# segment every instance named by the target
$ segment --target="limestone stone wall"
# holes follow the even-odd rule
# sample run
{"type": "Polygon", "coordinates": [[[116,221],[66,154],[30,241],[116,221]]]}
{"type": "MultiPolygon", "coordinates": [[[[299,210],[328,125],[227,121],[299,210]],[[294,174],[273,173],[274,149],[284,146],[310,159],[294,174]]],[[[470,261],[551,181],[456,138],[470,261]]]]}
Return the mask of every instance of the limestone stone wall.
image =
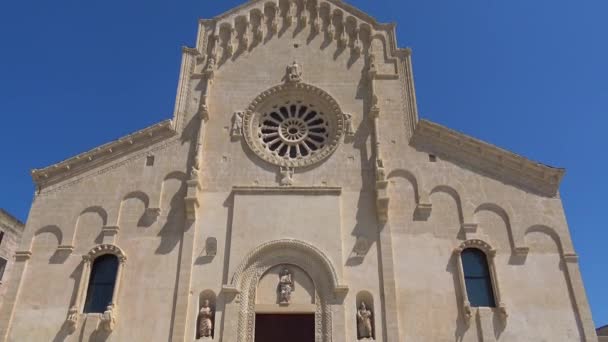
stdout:
{"type": "Polygon", "coordinates": [[[6,261],[6,264],[3,275],[0,280],[0,307],[2,307],[7,286],[12,280],[11,273],[14,260],[14,253],[19,245],[23,232],[24,227],[22,223],[4,210],[0,209],[0,231],[3,235],[2,240],[0,243],[0,258],[6,261]]]}
{"type": "MultiPolygon", "coordinates": [[[[506,179],[486,170],[505,168],[501,163],[512,156],[505,151],[487,148],[501,157],[492,162],[483,159],[483,150],[472,157],[459,147],[447,154],[416,144],[414,136],[417,123],[410,51],[396,49],[393,26],[377,24],[373,19],[336,0],[305,10],[284,0],[277,4],[254,1],[212,21],[201,21],[196,47],[184,49],[174,117],[171,125],[174,135],[138,145],[127,138],[103,148],[116,155],[87,168],[82,160],[94,163],[98,150],[36,173],[35,179],[45,185],[34,200],[17,257],[15,281],[7,291],[11,303],[0,310],[0,338],[10,341],[76,340],[81,341],[195,341],[197,334],[198,312],[206,299],[214,309],[214,340],[250,342],[254,331],[252,321],[258,304],[265,310],[291,311],[271,303],[276,289],[276,270],[286,265],[294,269],[297,308],[315,314],[317,341],[353,341],[357,339],[356,307],[363,301],[373,310],[375,341],[596,341],[593,324],[559,195],[546,195],[528,182],[512,182],[530,175],[516,170],[506,179]],[[312,93],[338,106],[336,122],[350,121],[351,133],[343,126],[334,152],[326,159],[288,168],[265,161],[251,147],[238,120],[253,115],[255,101],[277,87],[290,87],[294,97],[312,93]],[[492,258],[498,308],[469,308],[464,304],[458,264],[458,248],[467,243],[481,244],[492,258]],[[124,254],[114,311],[102,314],[82,314],[89,258],[105,247],[124,254]],[[259,37],[261,15],[269,21],[259,37]],[[273,32],[273,13],[280,13],[273,32]]],[[[543,169],[547,184],[556,179],[548,168],[543,169]]],[[[151,130],[139,136],[155,136],[151,130]]],[[[522,161],[522,170],[532,162],[522,161]]]]}

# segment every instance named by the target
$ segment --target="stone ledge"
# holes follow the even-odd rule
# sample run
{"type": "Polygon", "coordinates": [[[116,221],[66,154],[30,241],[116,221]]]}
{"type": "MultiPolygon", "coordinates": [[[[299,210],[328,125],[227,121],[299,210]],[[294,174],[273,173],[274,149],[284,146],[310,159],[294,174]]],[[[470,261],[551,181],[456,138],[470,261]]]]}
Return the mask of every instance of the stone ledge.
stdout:
{"type": "Polygon", "coordinates": [[[146,147],[153,143],[176,134],[171,120],[164,121],[111,142],[48,167],[40,169],[35,169],[31,171],[32,178],[38,187],[40,187],[57,182],[69,177],[83,172],[112,160],[132,151],[146,147]]]}
{"type": "Polygon", "coordinates": [[[472,170],[477,170],[493,178],[548,197],[553,197],[557,195],[560,183],[565,173],[564,169],[551,167],[525,158],[495,146],[432,122],[422,119],[418,124],[409,144],[419,150],[437,155],[447,160],[462,164],[472,170]]]}
{"type": "Polygon", "coordinates": [[[307,187],[305,186],[233,186],[233,193],[295,193],[312,194],[310,195],[319,194],[341,194],[343,188],[339,187],[334,187],[312,186],[307,187]]]}

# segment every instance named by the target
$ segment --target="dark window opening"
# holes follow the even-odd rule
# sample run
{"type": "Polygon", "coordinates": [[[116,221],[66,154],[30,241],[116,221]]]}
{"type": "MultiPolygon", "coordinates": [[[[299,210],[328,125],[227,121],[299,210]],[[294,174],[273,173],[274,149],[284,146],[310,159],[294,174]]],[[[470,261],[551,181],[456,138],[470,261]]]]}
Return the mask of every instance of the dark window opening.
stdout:
{"type": "Polygon", "coordinates": [[[435,162],[437,161],[437,157],[435,155],[431,154],[429,154],[429,161],[431,162],[435,162]]]}
{"type": "Polygon", "coordinates": [[[0,258],[0,281],[2,281],[5,271],[7,264],[7,260],[3,258],[0,258]]]}
{"type": "Polygon", "coordinates": [[[155,161],[155,157],[152,155],[151,156],[147,156],[146,159],[146,166],[153,166],[155,161]]]}
{"type": "Polygon", "coordinates": [[[4,232],[2,231],[0,231],[0,244],[1,246],[4,236],[4,232]]]}
{"type": "Polygon", "coordinates": [[[486,254],[481,250],[473,248],[469,248],[464,250],[461,255],[467,294],[470,303],[472,307],[495,307],[495,300],[493,290],[492,281],[487,261],[486,254]]]}
{"type": "Polygon", "coordinates": [[[114,255],[108,254],[96,258],[93,264],[90,277],[85,305],[84,309],[84,313],[103,313],[111,302],[115,285],[117,272],[119,263],[118,258],[114,255]]]}

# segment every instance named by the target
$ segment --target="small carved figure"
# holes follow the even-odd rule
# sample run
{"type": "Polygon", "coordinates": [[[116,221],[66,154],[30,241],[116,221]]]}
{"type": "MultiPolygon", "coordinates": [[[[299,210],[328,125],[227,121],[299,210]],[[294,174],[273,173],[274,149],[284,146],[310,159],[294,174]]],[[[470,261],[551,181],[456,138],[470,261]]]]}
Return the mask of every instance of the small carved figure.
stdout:
{"type": "Polygon", "coordinates": [[[106,309],[102,315],[101,319],[101,323],[102,327],[104,330],[109,332],[113,331],[115,326],[116,320],[116,315],[115,311],[114,304],[110,304],[106,309]]]}
{"type": "Polygon", "coordinates": [[[280,304],[289,304],[291,299],[291,294],[293,290],[293,284],[291,272],[286,267],[280,272],[279,285],[279,300],[280,304]]]}
{"type": "Polygon", "coordinates": [[[66,321],[66,322],[68,326],[68,330],[71,332],[75,332],[78,321],[78,311],[77,307],[73,306],[69,309],[66,321]]]}
{"type": "Polygon", "coordinates": [[[386,180],[386,176],[385,169],[383,165],[383,160],[381,159],[377,159],[376,162],[376,180],[379,181],[384,181],[386,180]]]}
{"type": "Polygon", "coordinates": [[[371,102],[370,114],[371,114],[373,118],[375,118],[379,116],[380,112],[379,101],[378,96],[374,94],[372,97],[371,102]]]}
{"type": "Polygon", "coordinates": [[[377,73],[376,58],[375,54],[371,53],[370,52],[368,59],[368,72],[371,78],[372,77],[373,78],[376,74],[377,73]]]}
{"type": "Polygon", "coordinates": [[[243,120],[244,113],[240,111],[239,112],[235,112],[233,115],[233,120],[231,132],[231,136],[234,137],[238,137],[242,136],[243,120]]]}
{"type": "Polygon", "coordinates": [[[285,18],[288,25],[291,25],[293,21],[297,14],[297,6],[295,2],[290,0],[288,10],[286,14],[286,18],[285,18]]]}
{"type": "Polygon", "coordinates": [[[279,12],[277,8],[270,24],[270,28],[272,33],[277,33],[278,29],[278,20],[279,12]]]}
{"type": "Polygon", "coordinates": [[[199,312],[199,326],[198,328],[200,337],[212,337],[213,325],[212,316],[213,318],[213,311],[210,305],[209,300],[205,299],[201,308],[199,312]]]}
{"type": "Polygon", "coordinates": [[[293,185],[293,176],[294,172],[293,168],[285,167],[281,167],[280,172],[281,176],[280,185],[285,186],[289,186],[293,185]]]}
{"type": "Polygon", "coordinates": [[[367,308],[365,303],[361,302],[360,306],[357,312],[358,330],[358,334],[360,339],[373,339],[372,324],[372,311],[367,308]]]}
{"type": "Polygon", "coordinates": [[[295,60],[292,64],[287,67],[287,81],[290,82],[300,82],[302,79],[302,68],[295,60]]]}
{"type": "Polygon", "coordinates": [[[205,72],[208,78],[213,78],[213,76],[215,69],[216,63],[216,59],[214,56],[210,56],[209,60],[208,58],[208,63],[205,72]]]}
{"type": "Polygon", "coordinates": [[[347,113],[344,113],[345,125],[345,132],[347,136],[352,136],[356,133],[355,132],[352,121],[352,115],[347,113]]]}
{"type": "Polygon", "coordinates": [[[329,23],[327,27],[327,34],[329,39],[332,40],[333,40],[335,36],[336,30],[333,24],[331,23],[329,23]]]}
{"type": "Polygon", "coordinates": [[[354,34],[355,36],[353,43],[353,53],[356,55],[360,55],[362,50],[362,45],[360,40],[358,37],[358,33],[356,30],[354,34]]]}

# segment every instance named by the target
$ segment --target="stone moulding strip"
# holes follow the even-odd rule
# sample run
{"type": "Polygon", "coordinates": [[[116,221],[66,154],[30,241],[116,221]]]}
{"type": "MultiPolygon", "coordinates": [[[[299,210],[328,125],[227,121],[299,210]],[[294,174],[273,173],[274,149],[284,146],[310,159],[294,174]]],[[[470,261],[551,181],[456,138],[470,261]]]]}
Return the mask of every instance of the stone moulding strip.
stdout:
{"type": "Polygon", "coordinates": [[[338,195],[342,193],[342,188],[340,187],[305,186],[288,186],[290,187],[282,186],[233,186],[233,192],[236,193],[281,193],[298,193],[314,195],[317,194],[334,194],[338,195]]]}
{"type": "Polygon", "coordinates": [[[107,162],[134,150],[139,149],[176,134],[171,120],[164,121],[131,134],[119,139],[53,165],[42,169],[35,169],[31,171],[32,178],[38,187],[42,187],[59,181],[63,179],[83,172],[91,168],[107,162]]]}
{"type": "Polygon", "coordinates": [[[449,160],[463,163],[473,169],[479,170],[499,180],[516,185],[524,189],[528,189],[545,196],[552,197],[556,196],[562,179],[565,173],[564,169],[551,167],[525,158],[513,153],[432,122],[425,120],[420,120],[409,144],[418,149],[427,151],[449,160]]]}

